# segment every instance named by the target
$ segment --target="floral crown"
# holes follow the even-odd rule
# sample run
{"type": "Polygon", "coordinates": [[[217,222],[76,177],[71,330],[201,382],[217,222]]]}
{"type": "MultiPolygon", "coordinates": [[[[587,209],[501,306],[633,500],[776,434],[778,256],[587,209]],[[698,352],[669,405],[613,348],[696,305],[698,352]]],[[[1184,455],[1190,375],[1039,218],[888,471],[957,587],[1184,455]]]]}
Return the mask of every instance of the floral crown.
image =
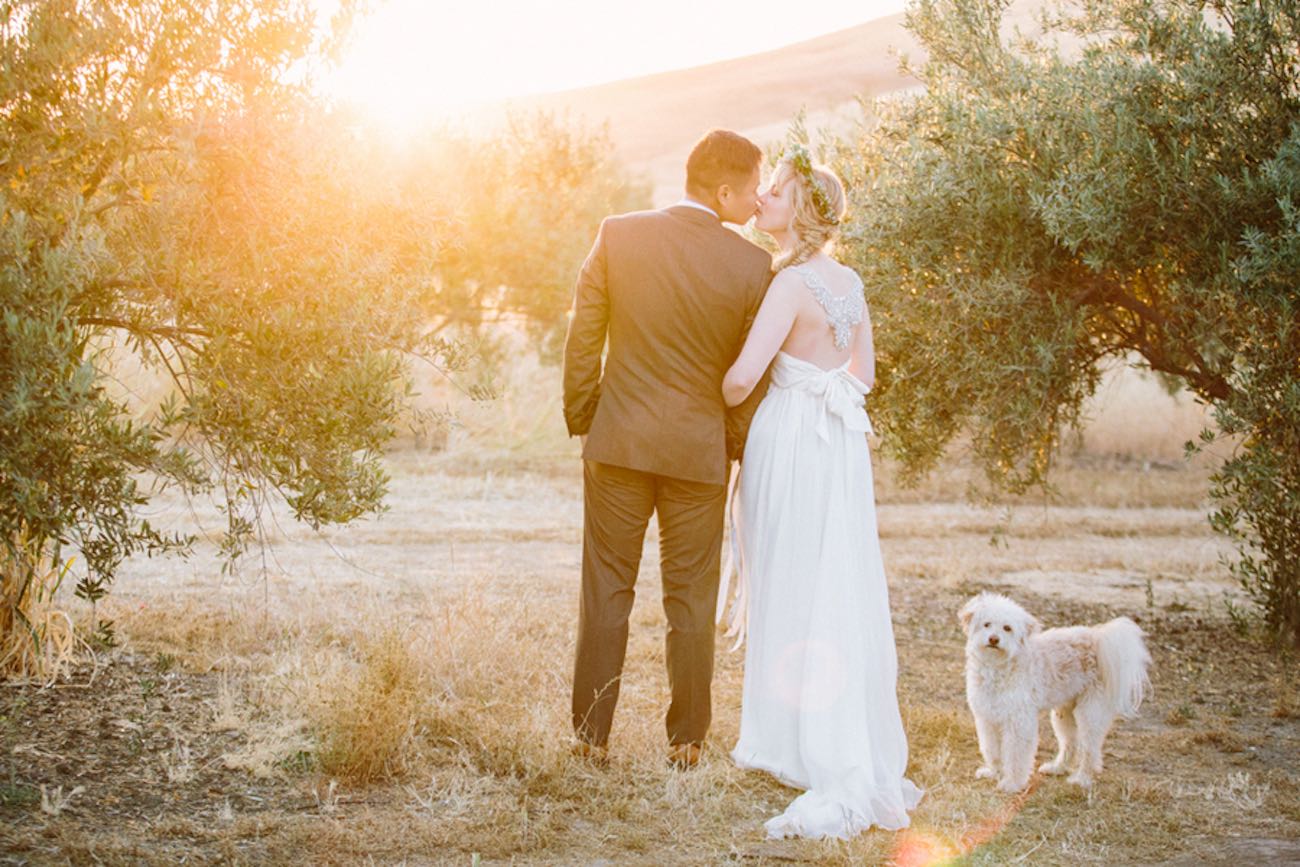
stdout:
{"type": "Polygon", "coordinates": [[[801,176],[811,193],[814,205],[820,217],[832,225],[838,225],[840,221],[831,200],[814,173],[811,156],[806,146],[802,142],[794,141],[788,145],[781,159],[786,162],[801,176]]]}

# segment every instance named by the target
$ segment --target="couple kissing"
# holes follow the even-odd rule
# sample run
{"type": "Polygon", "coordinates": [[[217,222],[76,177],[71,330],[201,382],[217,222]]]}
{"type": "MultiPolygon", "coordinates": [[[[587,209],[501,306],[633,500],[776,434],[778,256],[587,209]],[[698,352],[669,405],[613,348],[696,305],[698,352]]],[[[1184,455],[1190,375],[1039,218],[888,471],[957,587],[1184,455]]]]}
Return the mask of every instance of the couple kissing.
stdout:
{"type": "Polygon", "coordinates": [[[714,129],[698,141],[687,158],[685,196],[668,208],[607,217],[579,274],[564,353],[564,412],[569,434],[583,437],[584,538],[572,712],[576,754],[604,761],[617,702],[644,535],[652,514],[658,518],[670,701],[666,717],[669,762],[686,769],[700,762],[710,720],[716,619],[726,620],[729,635],[746,644],[740,737],[730,756],[739,767],[763,771],[804,792],[765,826],[770,837],[849,838],[871,827],[903,829],[922,794],[904,775],[908,752],[896,695],[897,660],[877,528],[865,398],[875,377],[871,327],[861,279],[831,256],[847,208],[844,185],[798,143],[787,148],[766,180],[761,149],[735,132],[714,129]],[[719,588],[731,461],[741,461],[730,500],[736,589],[719,588]],[[776,258],[725,225],[751,222],[778,246],[776,258]]]}

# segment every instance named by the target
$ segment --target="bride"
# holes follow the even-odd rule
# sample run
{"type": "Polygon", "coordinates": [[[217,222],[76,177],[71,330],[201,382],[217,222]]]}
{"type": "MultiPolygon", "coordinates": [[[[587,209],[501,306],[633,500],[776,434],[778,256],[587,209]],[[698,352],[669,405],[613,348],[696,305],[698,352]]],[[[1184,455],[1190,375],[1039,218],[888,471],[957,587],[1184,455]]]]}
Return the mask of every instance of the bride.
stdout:
{"type": "Polygon", "coordinates": [[[723,397],[730,407],[745,400],[771,364],[771,386],[752,420],[738,480],[740,590],[729,633],[747,639],[740,734],[732,756],[740,767],[762,770],[805,792],[765,825],[770,837],[848,838],[870,827],[905,828],[922,792],[904,777],[908,752],[896,695],[897,660],[877,530],[864,396],[875,378],[872,337],[860,278],[827,254],[846,209],[842,184],[830,170],[812,164],[806,148],[796,144],[783,156],[761,201],[755,225],[780,245],[775,276],[738,359],[723,379],[723,397]]]}

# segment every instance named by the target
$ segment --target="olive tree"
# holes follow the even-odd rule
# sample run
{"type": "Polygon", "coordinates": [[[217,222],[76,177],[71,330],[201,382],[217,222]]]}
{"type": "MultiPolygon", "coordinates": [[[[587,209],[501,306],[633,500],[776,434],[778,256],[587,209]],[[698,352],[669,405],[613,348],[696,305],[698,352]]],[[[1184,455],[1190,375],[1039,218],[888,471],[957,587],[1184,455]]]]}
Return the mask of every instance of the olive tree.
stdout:
{"type": "Polygon", "coordinates": [[[957,435],[966,434],[991,483],[1013,491],[1044,483],[1064,427],[1078,421],[1083,402],[1097,388],[1100,359],[1140,357],[1146,366],[1186,386],[1212,408],[1217,429],[1235,447],[1211,480],[1212,525],[1239,543],[1232,568],[1276,632],[1300,639],[1300,51],[1300,13],[1292,0],[1089,0],[1044,14],[1044,35],[1032,40],[1005,32],[1003,0],[916,0],[907,19],[929,56],[915,73],[926,86],[921,94],[873,106],[880,120],[838,151],[837,160],[855,188],[855,215],[846,230],[848,255],[865,276],[877,326],[881,373],[875,399],[888,445],[913,475],[930,469],[957,435]]]}
{"type": "Polygon", "coordinates": [[[152,494],[168,484],[215,495],[228,520],[221,549],[231,563],[257,534],[265,507],[278,500],[311,526],[346,522],[381,509],[387,481],[381,458],[412,390],[408,361],[416,355],[452,372],[464,362],[465,347],[443,334],[446,322],[482,322],[490,312],[517,308],[552,332],[566,305],[554,256],[570,271],[603,214],[641,195],[610,157],[608,137],[538,117],[480,137],[444,129],[419,146],[396,145],[312,95],[312,73],[335,55],[357,6],[346,1],[325,21],[311,0],[18,0],[0,3],[0,585],[0,670],[32,670],[32,648],[47,637],[32,616],[32,600],[72,575],[78,596],[100,599],[126,556],[187,549],[191,539],[158,531],[140,513],[152,494]],[[130,400],[116,382],[112,351],[124,348],[166,377],[167,396],[150,404],[130,400]]]}

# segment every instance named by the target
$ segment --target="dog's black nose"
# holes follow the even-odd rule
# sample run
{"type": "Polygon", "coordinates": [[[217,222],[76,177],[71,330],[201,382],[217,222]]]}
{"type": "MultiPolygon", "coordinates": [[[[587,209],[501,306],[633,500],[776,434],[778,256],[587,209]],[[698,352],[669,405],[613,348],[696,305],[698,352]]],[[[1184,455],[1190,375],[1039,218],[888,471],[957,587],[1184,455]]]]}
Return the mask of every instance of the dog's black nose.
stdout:
{"type": "Polygon", "coordinates": [[[999,637],[996,635],[991,635],[988,639],[988,643],[992,646],[998,646],[999,642],[999,637]]]}

